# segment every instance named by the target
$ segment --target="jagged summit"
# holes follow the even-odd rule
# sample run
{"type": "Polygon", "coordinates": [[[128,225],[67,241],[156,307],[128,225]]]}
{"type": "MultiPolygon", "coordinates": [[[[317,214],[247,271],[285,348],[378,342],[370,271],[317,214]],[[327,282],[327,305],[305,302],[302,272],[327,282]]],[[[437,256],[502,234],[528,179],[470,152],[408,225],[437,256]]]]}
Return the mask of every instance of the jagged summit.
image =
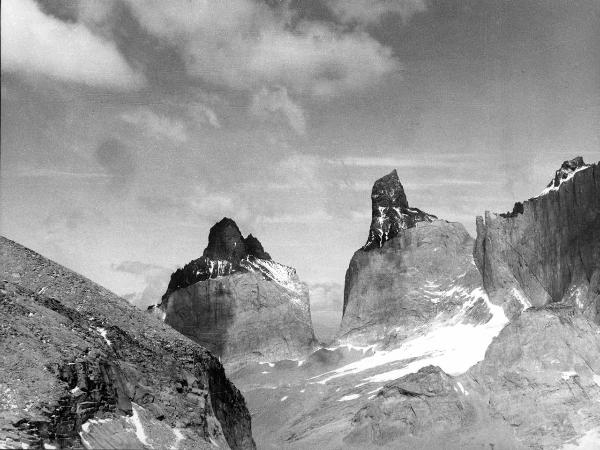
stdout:
{"type": "Polygon", "coordinates": [[[394,169],[391,173],[379,179],[374,183],[371,196],[372,200],[372,220],[368,239],[362,250],[368,250],[381,247],[386,241],[398,236],[402,230],[414,227],[417,222],[425,221],[430,222],[438,217],[428,214],[416,208],[410,208],[402,185],[400,181],[396,170],[394,169]]]}
{"type": "Polygon", "coordinates": [[[572,159],[564,161],[559,169],[555,171],[555,176],[550,181],[540,195],[543,195],[551,191],[557,190],[561,185],[563,183],[572,178],[575,173],[593,166],[589,164],[586,164],[581,156],[578,156],[572,159]]]}
{"type": "Polygon", "coordinates": [[[245,239],[235,221],[229,218],[223,218],[210,229],[208,244],[201,257],[190,262],[173,273],[166,292],[163,296],[160,304],[151,306],[149,310],[163,319],[166,323],[219,356],[229,367],[242,367],[250,361],[265,361],[301,357],[311,350],[315,340],[310,313],[310,305],[307,286],[300,281],[295,269],[273,261],[258,239],[250,233],[245,239]]]}
{"type": "Polygon", "coordinates": [[[271,258],[269,254],[265,252],[263,247],[259,240],[250,234],[245,239],[234,220],[225,217],[211,228],[209,233],[208,244],[202,256],[215,260],[226,260],[234,264],[238,263],[242,259],[248,256],[254,256],[261,259],[270,260],[271,258]]]}
{"type": "MultiPolygon", "coordinates": [[[[260,274],[266,279],[274,282],[290,290],[299,292],[303,290],[296,274],[295,269],[275,262],[265,250],[259,240],[251,234],[244,238],[239,228],[233,219],[225,217],[211,228],[209,232],[209,242],[201,257],[191,261],[182,268],[177,269],[172,275],[166,292],[161,298],[164,302],[172,292],[192,285],[198,282],[242,272],[255,272],[260,274]]],[[[148,308],[153,309],[154,305],[148,308]]]]}

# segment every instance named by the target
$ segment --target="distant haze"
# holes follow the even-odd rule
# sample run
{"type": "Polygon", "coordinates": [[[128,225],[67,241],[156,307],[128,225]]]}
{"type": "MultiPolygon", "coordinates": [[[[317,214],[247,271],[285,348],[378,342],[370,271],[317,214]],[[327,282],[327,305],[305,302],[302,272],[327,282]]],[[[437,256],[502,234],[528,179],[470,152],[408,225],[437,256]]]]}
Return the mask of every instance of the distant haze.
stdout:
{"type": "Polygon", "coordinates": [[[462,222],[473,235],[475,216],[487,210],[510,211],[514,202],[539,194],[562,161],[581,154],[587,162],[600,160],[600,1],[543,1],[299,0],[278,2],[235,0],[224,2],[173,0],[169,1],[3,0],[1,4],[2,95],[1,126],[1,232],[9,237],[77,271],[141,305],[158,300],[172,270],[201,255],[211,225],[224,216],[234,218],[244,234],[253,233],[276,261],[296,267],[301,278],[311,286],[314,311],[330,311],[341,308],[344,274],[353,252],[366,242],[370,220],[370,192],[373,181],[396,167],[410,204],[447,220],[462,222]]]}

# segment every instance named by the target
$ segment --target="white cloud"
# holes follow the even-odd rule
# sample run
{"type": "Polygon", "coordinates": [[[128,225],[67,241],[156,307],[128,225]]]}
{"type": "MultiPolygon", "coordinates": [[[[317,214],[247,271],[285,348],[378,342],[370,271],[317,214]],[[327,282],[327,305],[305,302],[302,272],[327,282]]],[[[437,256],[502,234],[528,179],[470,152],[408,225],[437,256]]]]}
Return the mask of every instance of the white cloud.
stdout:
{"type": "Polygon", "coordinates": [[[425,0],[329,0],[328,5],[334,13],[342,22],[346,23],[355,22],[361,24],[373,24],[378,22],[385,16],[391,14],[398,14],[403,20],[407,20],[415,14],[426,10],[425,0]]]}
{"type": "Polygon", "coordinates": [[[185,125],[178,121],[162,115],[157,114],[149,109],[145,108],[138,108],[136,110],[125,112],[120,115],[121,120],[132,125],[139,127],[147,133],[159,138],[165,138],[177,142],[185,142],[188,138],[185,125]]]}
{"type": "Polygon", "coordinates": [[[251,107],[252,114],[264,119],[272,119],[278,117],[283,114],[287,120],[291,128],[300,135],[306,134],[306,122],[302,108],[293,101],[289,96],[286,88],[281,86],[273,90],[269,90],[263,87],[258,93],[254,95],[251,107]]]}
{"type": "Polygon", "coordinates": [[[369,86],[399,67],[390,50],[365,33],[337,29],[332,23],[302,22],[292,27],[289,20],[291,13],[285,4],[276,11],[263,3],[246,0],[231,0],[226,2],[174,0],[166,2],[155,0],[128,0],[133,12],[141,24],[149,33],[167,40],[182,53],[190,74],[209,82],[236,89],[256,90],[265,85],[271,86],[282,85],[295,92],[309,92],[319,95],[328,95],[369,86]]]}
{"type": "Polygon", "coordinates": [[[62,80],[96,86],[120,89],[130,89],[140,87],[144,81],[143,76],[133,70],[119,52],[115,44],[94,34],[81,23],[66,23],[43,13],[32,0],[2,0],[1,5],[1,47],[2,71],[41,74],[62,80]]]}
{"type": "Polygon", "coordinates": [[[203,124],[207,124],[215,128],[220,128],[221,126],[220,122],[217,115],[213,109],[206,105],[202,103],[194,103],[188,106],[188,110],[193,119],[203,124]]]}

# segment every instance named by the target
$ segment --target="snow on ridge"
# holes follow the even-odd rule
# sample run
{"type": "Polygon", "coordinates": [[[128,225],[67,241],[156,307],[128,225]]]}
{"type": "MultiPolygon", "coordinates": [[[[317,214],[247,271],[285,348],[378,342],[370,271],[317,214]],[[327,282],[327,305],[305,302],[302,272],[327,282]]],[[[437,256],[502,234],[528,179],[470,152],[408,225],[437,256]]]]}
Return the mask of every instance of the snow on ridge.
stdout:
{"type": "Polygon", "coordinates": [[[560,179],[558,186],[554,186],[554,178],[550,183],[539,195],[533,198],[537,198],[545,195],[552,191],[558,191],[562,185],[564,183],[573,178],[576,173],[592,167],[592,165],[586,165],[579,167],[573,171],[568,174],[567,177],[560,179]]]}
{"type": "Polygon", "coordinates": [[[357,399],[361,396],[358,394],[348,394],[338,399],[338,402],[341,402],[348,401],[357,399]]]}
{"type": "Polygon", "coordinates": [[[386,371],[362,379],[367,383],[375,383],[391,381],[417,371],[423,367],[430,365],[435,365],[451,375],[461,374],[483,359],[486,351],[493,338],[497,336],[504,326],[509,322],[501,307],[491,303],[482,288],[476,288],[468,295],[472,298],[466,303],[458,314],[447,320],[434,324],[426,331],[403,342],[398,348],[391,350],[378,350],[372,355],[333,370],[314,377],[316,383],[325,384],[332,379],[355,374],[385,366],[391,363],[399,362],[415,358],[415,360],[398,369],[386,371]],[[485,302],[492,316],[488,322],[475,325],[463,322],[468,308],[481,299],[485,302]]]}
{"type": "Polygon", "coordinates": [[[248,257],[241,261],[241,265],[248,270],[261,273],[268,279],[278,284],[286,289],[299,294],[303,294],[303,285],[299,282],[294,268],[280,264],[271,260],[264,260],[264,259],[248,257]]]}

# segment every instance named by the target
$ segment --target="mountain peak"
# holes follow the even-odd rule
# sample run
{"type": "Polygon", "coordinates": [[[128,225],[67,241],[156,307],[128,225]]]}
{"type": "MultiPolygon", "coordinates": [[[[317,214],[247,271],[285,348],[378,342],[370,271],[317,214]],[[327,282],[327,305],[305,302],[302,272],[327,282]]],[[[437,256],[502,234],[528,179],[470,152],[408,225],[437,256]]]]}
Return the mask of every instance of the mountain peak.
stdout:
{"type": "Polygon", "coordinates": [[[381,247],[386,241],[391,239],[400,235],[401,230],[414,227],[417,222],[425,221],[430,222],[438,217],[426,213],[416,208],[410,208],[402,185],[398,176],[396,169],[378,180],[374,183],[371,195],[372,203],[372,220],[368,239],[362,250],[368,250],[381,247]]]}
{"type": "Polygon", "coordinates": [[[202,255],[214,260],[225,260],[238,262],[246,255],[246,251],[244,243],[244,239],[235,221],[229,218],[225,217],[213,226],[209,231],[208,244],[202,255]]]}

